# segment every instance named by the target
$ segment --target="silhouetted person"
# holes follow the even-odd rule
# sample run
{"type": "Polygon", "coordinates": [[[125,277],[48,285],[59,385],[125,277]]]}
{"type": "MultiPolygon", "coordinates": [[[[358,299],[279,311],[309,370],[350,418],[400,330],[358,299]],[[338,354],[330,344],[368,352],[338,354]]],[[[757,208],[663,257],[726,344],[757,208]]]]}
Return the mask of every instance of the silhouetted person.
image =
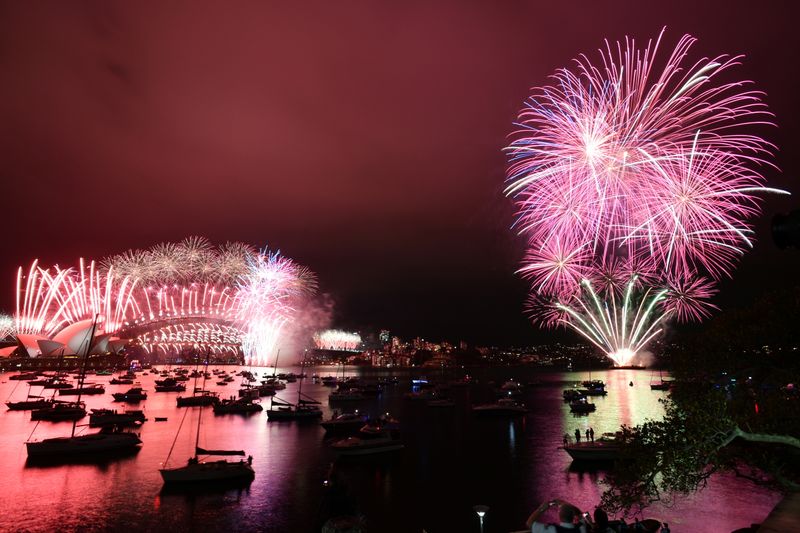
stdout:
{"type": "Polygon", "coordinates": [[[590,434],[589,429],[586,429],[585,432],[585,438],[586,442],[589,442],[590,438],[590,434]]]}
{"type": "Polygon", "coordinates": [[[563,437],[563,446],[565,447],[569,445],[569,436],[566,432],[563,437]]]}
{"type": "Polygon", "coordinates": [[[590,427],[589,430],[589,436],[592,442],[594,442],[594,433],[593,428],[590,427]]]}
{"type": "Polygon", "coordinates": [[[610,527],[608,515],[603,509],[598,507],[595,510],[593,514],[594,518],[594,522],[590,530],[593,533],[615,533],[613,529],[610,527]]]}
{"type": "Polygon", "coordinates": [[[581,433],[579,429],[576,429],[575,431],[575,435],[576,443],[578,443],[579,445],[581,438],[581,433]]]}

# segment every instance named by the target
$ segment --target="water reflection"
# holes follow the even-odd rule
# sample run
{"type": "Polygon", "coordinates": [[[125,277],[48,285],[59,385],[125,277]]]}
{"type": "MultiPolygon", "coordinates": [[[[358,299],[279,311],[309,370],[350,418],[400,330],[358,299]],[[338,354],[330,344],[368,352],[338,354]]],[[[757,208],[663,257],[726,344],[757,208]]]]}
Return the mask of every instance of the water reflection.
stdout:
{"type": "MultiPolygon", "coordinates": [[[[317,531],[326,518],[343,511],[366,515],[371,530],[390,533],[425,530],[429,532],[474,531],[478,524],[471,507],[479,502],[492,508],[486,516],[486,533],[519,529],[534,506],[558,496],[589,510],[599,501],[604,470],[573,463],[561,447],[563,434],[592,427],[596,435],[662,415],[661,392],[649,390],[649,372],[630,370],[542,374],[504,368],[482,372],[481,385],[451,390],[456,407],[444,411],[402,398],[410,388],[410,375],[399,385],[389,386],[382,397],[351,406],[374,416],[388,411],[400,419],[405,450],[388,460],[340,461],[331,453],[319,424],[268,423],[264,412],[249,417],[212,415],[210,409],[203,413],[200,441],[214,448],[243,449],[252,455],[256,476],[250,487],[207,492],[163,491],[159,470],[176,435],[182,416],[187,416],[170,460],[180,464],[192,456],[198,410],[177,409],[175,403],[176,393],[151,393],[142,406],[149,420],[141,429],[144,445],[138,454],[118,461],[27,468],[24,443],[33,428],[29,412],[2,412],[0,463],[5,479],[0,505],[15,512],[0,514],[0,530],[50,531],[55,529],[188,530],[317,531]],[[501,383],[513,375],[523,383],[538,381],[539,385],[525,389],[522,399],[529,407],[528,415],[514,420],[473,418],[469,406],[491,399],[490,380],[501,383]],[[598,411],[576,419],[562,400],[561,390],[588,378],[605,380],[609,395],[593,398],[598,411]],[[155,422],[154,417],[168,417],[168,422],[155,422]]],[[[703,524],[715,525],[706,531],[731,530],[762,520],[778,496],[733,478],[716,476],[706,491],[674,509],[653,508],[652,515],[668,519],[674,531],[703,531],[703,525],[695,528],[693,517],[703,517],[703,524]]],[[[333,412],[327,402],[329,388],[305,382],[303,392],[321,401],[326,419],[333,412]]],[[[71,423],[41,424],[36,429],[35,438],[68,434],[71,423]]],[[[86,397],[88,409],[110,406],[109,396],[86,397]]],[[[15,383],[0,383],[0,396],[9,397],[15,383]]],[[[152,376],[141,377],[143,388],[153,390],[152,376]]],[[[207,387],[229,396],[234,388],[216,388],[210,382],[207,387]]],[[[289,398],[296,394],[296,383],[281,394],[289,398]]],[[[11,400],[28,392],[20,386],[11,400]]],[[[120,388],[108,385],[109,393],[120,388]]]]}

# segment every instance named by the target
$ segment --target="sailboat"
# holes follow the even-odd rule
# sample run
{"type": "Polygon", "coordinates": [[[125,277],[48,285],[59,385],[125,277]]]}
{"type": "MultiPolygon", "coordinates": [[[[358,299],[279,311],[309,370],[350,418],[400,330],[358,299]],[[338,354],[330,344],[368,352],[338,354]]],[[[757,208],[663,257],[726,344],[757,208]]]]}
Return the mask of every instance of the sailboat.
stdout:
{"type": "MultiPolygon", "coordinates": [[[[286,401],[273,396],[270,403],[270,408],[267,412],[268,420],[306,420],[320,418],[322,417],[322,412],[319,406],[320,402],[302,394],[302,388],[303,380],[299,380],[297,404],[292,404],[286,401]]],[[[305,362],[304,360],[301,364],[301,374],[305,362]]]]}
{"type": "MultiPolygon", "coordinates": [[[[199,408],[195,441],[195,455],[189,459],[185,466],[173,468],[166,468],[180,432],[180,427],[164,464],[165,468],[159,470],[165,485],[176,484],[197,484],[207,482],[240,481],[251,481],[255,475],[252,465],[252,456],[248,456],[247,460],[231,461],[226,460],[208,461],[201,461],[199,456],[244,456],[245,452],[241,450],[224,450],[206,449],[199,447],[200,427],[203,409],[199,408]]],[[[189,412],[185,411],[184,417],[189,412]]],[[[207,356],[206,369],[208,364],[207,356]]]]}
{"type": "MultiPolygon", "coordinates": [[[[75,436],[76,419],[73,419],[72,431],[70,437],[62,437],[50,438],[39,441],[30,441],[26,442],[27,453],[29,458],[43,458],[54,457],[60,459],[67,459],[77,456],[115,452],[134,451],[143,443],[137,434],[123,431],[116,427],[103,428],[98,432],[75,436]]],[[[83,388],[86,366],[90,350],[91,342],[94,338],[98,318],[96,314],[90,334],[87,340],[80,380],[79,388],[83,388]]],[[[79,395],[76,405],[82,405],[79,395]]]]}

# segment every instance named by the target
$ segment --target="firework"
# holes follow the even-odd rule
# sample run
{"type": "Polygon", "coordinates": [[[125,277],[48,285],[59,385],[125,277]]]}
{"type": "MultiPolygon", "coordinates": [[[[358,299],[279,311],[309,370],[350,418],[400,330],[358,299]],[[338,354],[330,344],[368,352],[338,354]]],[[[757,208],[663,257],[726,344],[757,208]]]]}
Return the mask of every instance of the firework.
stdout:
{"type": "Polygon", "coordinates": [[[316,278],[309,270],[276,252],[264,250],[256,256],[250,258],[247,273],[241,277],[238,285],[237,304],[238,321],[242,324],[243,335],[242,344],[245,354],[250,360],[259,364],[266,364],[269,357],[276,353],[276,347],[285,327],[294,319],[299,300],[316,292],[316,278]]]}
{"type": "Polygon", "coordinates": [[[748,131],[755,124],[770,124],[771,115],[748,81],[718,83],[718,77],[738,64],[740,57],[720,56],[691,63],[686,61],[694,38],[683,36],[661,70],[654,67],[663,34],[640,50],[632,40],[604,46],[598,64],[581,55],[573,69],[560,69],[553,75],[554,84],[536,89],[520,114],[510,147],[506,194],[513,197],[518,210],[514,229],[526,238],[528,248],[519,273],[531,282],[532,294],[529,303],[535,319],[545,325],[564,324],[577,330],[619,364],[625,364],[661,330],[657,325],[669,315],[683,321],[702,319],[714,308],[706,301],[714,292],[714,283],[731,272],[742,253],[752,246],[753,232],[748,220],[759,214],[759,194],[780,191],[766,187],[763,170],[771,165],[772,144],[748,131]]]}
{"type": "Polygon", "coordinates": [[[249,363],[262,364],[275,353],[276,347],[296,318],[298,306],[317,289],[314,273],[276,252],[258,252],[244,243],[228,243],[216,250],[205,238],[191,237],[179,243],[162,243],[148,250],[129,251],[105,260],[100,265],[82,260],[76,268],[42,268],[35,260],[26,272],[19,268],[17,280],[17,307],[14,319],[15,332],[52,337],[71,325],[98,315],[101,332],[118,334],[133,339],[149,350],[211,349],[215,351],[227,351],[242,348],[249,363]]]}
{"type": "Polygon", "coordinates": [[[314,334],[313,339],[315,345],[318,349],[342,351],[356,351],[360,348],[362,340],[358,333],[352,333],[340,330],[327,330],[314,334]]]}
{"type": "Polygon", "coordinates": [[[7,339],[16,333],[16,327],[14,319],[12,316],[4,314],[0,314],[0,340],[4,340],[7,339]]]}

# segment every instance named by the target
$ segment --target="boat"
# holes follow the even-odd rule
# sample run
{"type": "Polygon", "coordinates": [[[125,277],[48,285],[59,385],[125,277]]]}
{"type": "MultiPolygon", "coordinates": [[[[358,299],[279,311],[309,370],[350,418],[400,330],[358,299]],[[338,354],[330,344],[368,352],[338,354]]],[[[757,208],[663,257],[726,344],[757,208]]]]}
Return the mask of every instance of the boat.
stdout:
{"type": "MultiPolygon", "coordinates": [[[[54,403],[52,408],[33,411],[31,416],[41,413],[52,410],[57,411],[61,409],[67,411],[83,412],[80,416],[72,416],[72,431],[70,437],[58,437],[26,442],[26,448],[29,459],[51,458],[61,460],[69,460],[76,457],[92,457],[113,452],[125,452],[138,450],[142,442],[137,434],[124,431],[116,426],[103,427],[99,432],[75,436],[76,420],[85,416],[85,409],[79,395],[77,402],[54,403]]],[[[96,330],[99,315],[95,315],[90,332],[86,340],[86,346],[78,389],[82,389],[84,385],[86,366],[91,346],[96,330]]]]}
{"type": "Polygon", "coordinates": [[[254,402],[249,398],[238,398],[231,397],[230,399],[221,401],[213,405],[213,410],[215,415],[232,414],[248,414],[262,411],[263,407],[259,404],[254,402]]]}
{"type": "Polygon", "coordinates": [[[81,387],[65,389],[59,389],[57,393],[61,396],[72,395],[72,396],[104,394],[106,390],[102,384],[92,384],[90,385],[85,385],[81,387]]]}
{"type": "Polygon", "coordinates": [[[334,403],[344,401],[360,401],[366,399],[365,395],[358,389],[346,389],[344,390],[337,390],[330,393],[329,398],[329,403],[334,403]]]}
{"type": "Polygon", "coordinates": [[[585,414],[596,411],[596,405],[587,401],[584,399],[582,400],[576,400],[570,403],[570,408],[571,412],[579,414],[585,414]]]}
{"type": "Polygon", "coordinates": [[[241,388],[240,388],[237,395],[241,398],[257,399],[261,396],[259,388],[252,386],[248,384],[243,384],[241,388]]]}
{"type": "MultiPolygon", "coordinates": [[[[219,398],[215,393],[205,390],[205,385],[207,378],[204,373],[199,372],[197,368],[193,371],[194,379],[194,387],[192,396],[186,397],[177,397],[177,407],[205,406],[219,404],[219,398]],[[202,387],[197,387],[197,380],[202,374],[203,380],[202,387]]],[[[206,369],[208,364],[208,359],[206,362],[206,369]]]]}
{"type": "Polygon", "coordinates": [[[528,411],[524,405],[510,398],[501,398],[495,402],[476,406],[472,408],[472,412],[477,415],[491,416],[520,416],[526,414],[528,411]]]}
{"type": "Polygon", "coordinates": [[[70,402],[50,401],[46,407],[31,411],[31,420],[61,421],[78,420],[86,416],[85,404],[82,401],[70,402]]]}
{"type": "Polygon", "coordinates": [[[332,376],[328,375],[330,376],[325,376],[321,378],[321,383],[325,386],[329,386],[333,387],[337,385],[338,379],[336,376],[332,376]]]}
{"type": "Polygon", "coordinates": [[[8,378],[10,380],[15,380],[31,381],[39,379],[37,373],[21,373],[19,374],[13,375],[8,378]]]}
{"type": "Polygon", "coordinates": [[[124,431],[117,427],[106,427],[97,432],[79,436],[47,438],[41,441],[32,441],[26,442],[27,453],[29,458],[38,458],[51,457],[63,459],[75,456],[86,456],[114,452],[132,451],[139,448],[142,442],[137,434],[124,431]]]}
{"type": "Polygon", "coordinates": [[[275,420],[279,421],[286,420],[303,420],[316,419],[322,417],[322,412],[318,405],[320,402],[301,398],[296,405],[282,400],[274,396],[271,400],[271,404],[267,414],[269,420],[275,420]]]}
{"type": "Polygon", "coordinates": [[[39,396],[31,396],[29,395],[26,400],[15,402],[5,402],[9,410],[33,410],[47,408],[49,404],[48,400],[39,396]]]}
{"type": "Polygon", "coordinates": [[[570,402],[578,400],[586,397],[581,390],[577,389],[568,389],[563,391],[562,395],[565,402],[570,402]]]}
{"type": "MultiPolygon", "coordinates": [[[[248,456],[247,460],[231,461],[225,459],[213,461],[201,460],[200,456],[244,456],[245,452],[241,450],[226,450],[204,449],[199,446],[200,428],[203,409],[199,409],[194,449],[195,453],[183,467],[167,468],[172,451],[180,433],[180,426],[163,468],[159,469],[160,474],[166,486],[173,485],[201,485],[206,483],[235,482],[249,482],[254,479],[255,473],[252,467],[252,456],[248,456]]],[[[206,369],[208,368],[208,354],[206,360],[206,369]]]]}
{"type": "Polygon", "coordinates": [[[332,435],[337,434],[344,434],[356,432],[365,425],[368,419],[366,415],[361,414],[357,411],[353,413],[334,414],[331,418],[322,422],[321,426],[325,429],[327,433],[332,435]]]}
{"type": "Polygon", "coordinates": [[[131,378],[125,378],[121,377],[117,378],[116,377],[111,379],[109,383],[112,385],[132,385],[135,381],[131,378]]]}
{"type": "Polygon", "coordinates": [[[168,377],[162,380],[155,380],[155,392],[185,392],[186,388],[184,384],[178,382],[175,378],[168,377]]]}
{"type": "Polygon", "coordinates": [[[271,388],[274,390],[282,390],[286,388],[286,384],[278,379],[276,378],[269,378],[271,379],[263,380],[261,383],[262,386],[271,388]]]}
{"type": "Polygon", "coordinates": [[[89,425],[91,427],[116,426],[121,427],[137,425],[143,423],[147,420],[142,410],[127,410],[120,412],[114,409],[91,409],[89,425]]]}
{"type": "Polygon", "coordinates": [[[44,389],[73,389],[74,385],[65,381],[61,378],[46,379],[42,385],[44,389]]]}
{"type": "Polygon", "coordinates": [[[267,413],[268,420],[284,421],[287,420],[311,420],[321,418],[322,412],[319,406],[321,402],[302,394],[302,389],[303,381],[301,380],[298,387],[298,399],[296,404],[290,403],[275,396],[271,397],[270,407],[267,413]]]}
{"type": "Polygon", "coordinates": [[[605,389],[606,385],[602,380],[596,379],[591,379],[591,372],[590,374],[590,378],[581,382],[581,384],[584,388],[578,391],[584,396],[603,396],[607,395],[607,391],[605,389]]]}
{"type": "Polygon", "coordinates": [[[125,402],[132,403],[137,403],[147,398],[146,392],[140,387],[134,387],[123,393],[115,393],[112,395],[115,401],[125,402]]]}
{"type": "Polygon", "coordinates": [[[672,381],[667,380],[663,380],[660,382],[654,383],[650,383],[650,389],[653,390],[668,391],[672,386],[672,381]]]}
{"type": "Polygon", "coordinates": [[[238,450],[207,450],[196,446],[196,455],[190,458],[185,466],[174,468],[164,468],[159,470],[165,485],[188,485],[209,483],[232,482],[238,481],[249,482],[255,478],[255,472],[252,466],[252,456],[247,457],[247,461],[242,460],[238,461],[219,460],[215,461],[200,461],[200,455],[217,456],[221,455],[230,456],[241,456],[245,455],[244,451],[238,450]]]}
{"type": "Polygon", "coordinates": [[[589,388],[585,389],[578,389],[579,393],[585,396],[605,396],[608,394],[606,390],[601,388],[589,388]]]}
{"type": "Polygon", "coordinates": [[[392,431],[381,426],[376,426],[366,425],[359,430],[358,435],[335,441],[331,444],[331,448],[341,456],[350,456],[371,455],[398,451],[404,448],[403,444],[392,431]]]}
{"type": "Polygon", "coordinates": [[[610,433],[605,433],[598,439],[594,441],[575,443],[564,446],[564,450],[576,461],[595,461],[604,462],[619,460],[620,450],[620,446],[617,435],[610,433]]]}
{"type": "Polygon", "coordinates": [[[185,397],[177,397],[177,406],[180,407],[203,406],[214,405],[220,402],[216,394],[209,391],[202,391],[201,395],[196,395],[185,397]]]}

